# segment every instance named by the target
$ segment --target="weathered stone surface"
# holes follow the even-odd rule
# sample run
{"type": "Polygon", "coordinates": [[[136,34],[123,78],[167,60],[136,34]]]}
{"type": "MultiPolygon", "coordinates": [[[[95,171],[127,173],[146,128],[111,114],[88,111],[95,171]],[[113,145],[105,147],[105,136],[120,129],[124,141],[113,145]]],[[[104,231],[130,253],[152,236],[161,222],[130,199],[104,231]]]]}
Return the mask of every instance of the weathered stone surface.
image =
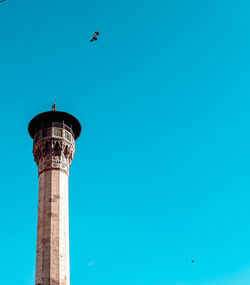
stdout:
{"type": "Polygon", "coordinates": [[[69,168],[73,159],[75,151],[75,142],[72,135],[64,129],[61,129],[64,135],[64,136],[60,138],[53,135],[54,131],[50,132],[51,136],[41,137],[36,135],[33,146],[33,150],[34,158],[38,166],[39,174],[40,174],[44,171],[52,169],[59,169],[69,174],[69,168]]]}
{"type": "Polygon", "coordinates": [[[39,169],[39,188],[38,211],[37,240],[36,263],[36,285],[70,285],[69,245],[69,219],[68,196],[68,186],[69,168],[75,152],[75,143],[73,137],[69,137],[69,133],[62,135],[64,130],[56,129],[46,133],[52,135],[49,137],[37,139],[34,142],[33,154],[39,169]],[[60,138],[56,138],[52,137],[53,134],[63,136],[60,138]]]}

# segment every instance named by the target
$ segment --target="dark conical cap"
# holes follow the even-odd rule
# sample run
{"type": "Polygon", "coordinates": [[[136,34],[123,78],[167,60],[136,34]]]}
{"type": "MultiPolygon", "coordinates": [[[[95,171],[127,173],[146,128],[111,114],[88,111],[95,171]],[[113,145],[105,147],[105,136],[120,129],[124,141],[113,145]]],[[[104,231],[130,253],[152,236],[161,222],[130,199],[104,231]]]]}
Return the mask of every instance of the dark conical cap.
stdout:
{"type": "Polygon", "coordinates": [[[49,111],[47,112],[41,113],[34,117],[30,122],[28,128],[29,133],[32,138],[34,138],[36,130],[39,126],[44,125],[42,126],[47,127],[51,126],[52,122],[56,122],[63,123],[68,126],[71,127],[74,134],[75,139],[76,139],[80,136],[81,130],[81,125],[80,123],[75,117],[68,113],[59,111],[49,111]]]}

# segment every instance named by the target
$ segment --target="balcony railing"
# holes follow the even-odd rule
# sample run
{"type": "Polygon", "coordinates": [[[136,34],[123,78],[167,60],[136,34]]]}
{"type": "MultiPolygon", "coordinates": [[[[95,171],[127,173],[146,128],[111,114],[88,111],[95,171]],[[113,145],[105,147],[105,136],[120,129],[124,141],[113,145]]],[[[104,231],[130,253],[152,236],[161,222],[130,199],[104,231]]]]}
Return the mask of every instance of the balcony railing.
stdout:
{"type": "Polygon", "coordinates": [[[35,143],[42,138],[49,137],[60,137],[65,139],[69,141],[72,141],[72,136],[74,140],[74,134],[71,128],[65,124],[63,123],[57,122],[51,122],[53,123],[46,124],[46,126],[42,125],[44,124],[39,125],[36,129],[36,132],[34,137],[34,141],[35,143]]]}

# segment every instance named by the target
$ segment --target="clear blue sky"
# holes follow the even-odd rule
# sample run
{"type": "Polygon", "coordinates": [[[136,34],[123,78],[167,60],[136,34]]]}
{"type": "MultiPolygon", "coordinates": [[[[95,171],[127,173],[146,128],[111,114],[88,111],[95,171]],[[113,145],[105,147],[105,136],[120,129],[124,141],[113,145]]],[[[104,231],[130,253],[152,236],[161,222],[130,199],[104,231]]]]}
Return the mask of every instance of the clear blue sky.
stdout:
{"type": "Polygon", "coordinates": [[[214,0],[207,1],[161,0],[92,1],[74,0],[8,0],[0,4],[0,38],[1,154],[1,186],[0,283],[11,285],[34,285],[38,186],[37,167],[32,156],[32,141],[27,132],[28,123],[37,113],[50,110],[53,100],[57,101],[58,109],[76,115],[83,127],[83,131],[76,144],[76,154],[71,167],[70,184],[70,225],[71,285],[250,285],[250,28],[250,1],[214,0]],[[88,41],[97,28],[101,36],[95,44],[88,41]]]}

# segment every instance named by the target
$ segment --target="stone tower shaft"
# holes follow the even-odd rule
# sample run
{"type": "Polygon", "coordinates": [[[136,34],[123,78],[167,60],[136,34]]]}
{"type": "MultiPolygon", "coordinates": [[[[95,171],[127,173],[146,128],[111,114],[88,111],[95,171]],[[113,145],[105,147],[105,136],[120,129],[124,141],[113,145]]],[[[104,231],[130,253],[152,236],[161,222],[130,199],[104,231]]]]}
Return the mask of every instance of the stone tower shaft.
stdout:
{"type": "Polygon", "coordinates": [[[38,115],[30,122],[29,127],[30,134],[34,140],[33,147],[34,158],[38,166],[39,186],[38,213],[37,236],[36,265],[36,285],[70,285],[69,246],[69,217],[68,194],[68,188],[69,170],[75,151],[75,139],[79,136],[81,129],[79,122],[72,116],[62,112],[52,111],[44,113],[38,115]]]}

